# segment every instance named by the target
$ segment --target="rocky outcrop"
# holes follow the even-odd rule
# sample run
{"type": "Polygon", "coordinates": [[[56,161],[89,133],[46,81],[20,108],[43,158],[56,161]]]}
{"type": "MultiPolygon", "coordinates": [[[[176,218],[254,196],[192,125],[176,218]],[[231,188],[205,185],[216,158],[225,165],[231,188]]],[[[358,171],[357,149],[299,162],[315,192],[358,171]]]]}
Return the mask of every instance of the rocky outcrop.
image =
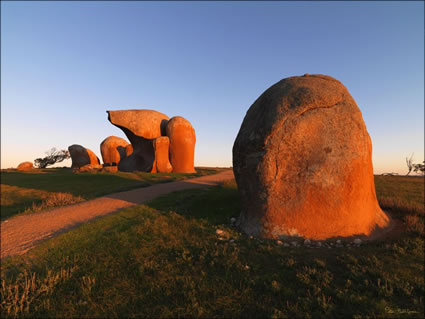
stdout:
{"type": "Polygon", "coordinates": [[[28,171],[34,169],[33,164],[34,163],[27,161],[29,162],[23,162],[18,165],[17,168],[18,171],[28,171]]]}
{"type": "Polygon", "coordinates": [[[155,138],[165,135],[165,127],[169,120],[168,116],[156,111],[150,110],[122,110],[118,111],[107,111],[109,121],[114,125],[122,129],[131,143],[134,151],[128,156],[121,160],[118,166],[118,170],[127,172],[136,171],[141,171],[150,172],[154,169],[155,153],[153,144],[155,138]]]}
{"type": "Polygon", "coordinates": [[[233,164],[235,176],[242,202],[243,210],[237,222],[242,229],[249,234],[269,238],[277,238],[283,236],[302,236],[313,239],[324,239],[337,236],[348,236],[356,234],[370,234],[375,227],[385,227],[388,223],[388,218],[378,205],[375,192],[372,162],[371,158],[372,144],[360,111],[347,89],[338,81],[331,77],[323,75],[306,75],[287,78],[277,83],[264,92],[249,109],[243,121],[233,147],[233,164]]]}
{"type": "Polygon", "coordinates": [[[123,130],[131,143],[132,144],[125,147],[126,156],[119,161],[118,168],[121,171],[126,171],[165,172],[194,173],[194,150],[196,139],[195,132],[190,122],[183,118],[178,116],[174,117],[170,120],[166,115],[156,111],[155,110],[131,110],[107,111],[109,122],[123,130]]]}
{"type": "Polygon", "coordinates": [[[126,151],[126,147],[130,144],[122,138],[114,136],[109,136],[101,143],[100,148],[103,161],[104,164],[110,166],[117,166],[121,160],[127,156],[126,151]]]}
{"type": "Polygon", "coordinates": [[[82,167],[89,164],[94,165],[100,165],[100,161],[98,157],[90,150],[80,145],[75,144],[68,147],[72,162],[72,166],[70,166],[74,169],[78,169],[82,167]]]}
{"type": "Polygon", "coordinates": [[[196,139],[195,131],[189,121],[184,118],[179,116],[174,116],[168,123],[166,127],[166,134],[170,141],[170,161],[173,168],[173,172],[180,173],[195,173],[194,164],[194,154],[196,139]]]}

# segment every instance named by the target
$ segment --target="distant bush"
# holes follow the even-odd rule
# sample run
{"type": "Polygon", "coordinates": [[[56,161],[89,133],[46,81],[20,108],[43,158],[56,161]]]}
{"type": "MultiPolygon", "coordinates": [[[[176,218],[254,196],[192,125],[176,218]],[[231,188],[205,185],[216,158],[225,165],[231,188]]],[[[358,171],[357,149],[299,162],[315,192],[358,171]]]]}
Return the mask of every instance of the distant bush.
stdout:
{"type": "Polygon", "coordinates": [[[421,163],[417,164],[413,164],[413,168],[414,172],[420,174],[424,175],[425,173],[425,161],[423,161],[421,165],[421,163]]]}
{"type": "Polygon", "coordinates": [[[61,162],[66,159],[70,158],[70,156],[69,151],[65,150],[58,150],[55,148],[53,148],[45,153],[47,156],[43,158],[38,158],[34,160],[34,166],[38,168],[45,168],[49,165],[53,165],[53,164],[61,162]]]}

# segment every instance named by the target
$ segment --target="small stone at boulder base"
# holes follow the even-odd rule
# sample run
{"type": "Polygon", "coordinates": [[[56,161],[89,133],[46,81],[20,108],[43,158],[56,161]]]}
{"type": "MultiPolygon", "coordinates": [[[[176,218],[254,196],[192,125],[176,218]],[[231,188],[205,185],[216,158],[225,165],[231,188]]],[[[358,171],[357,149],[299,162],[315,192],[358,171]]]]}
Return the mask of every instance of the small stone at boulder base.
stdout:
{"type": "Polygon", "coordinates": [[[284,248],[285,247],[289,247],[290,245],[286,243],[283,243],[284,248]]]}
{"type": "Polygon", "coordinates": [[[28,162],[23,162],[18,165],[17,168],[18,171],[26,171],[34,169],[33,164],[32,162],[26,161],[28,162]]]}
{"type": "Polygon", "coordinates": [[[310,245],[311,243],[310,239],[305,239],[304,241],[304,245],[310,245]]]}
{"type": "Polygon", "coordinates": [[[89,164],[93,165],[97,165],[101,164],[99,159],[91,150],[84,147],[80,145],[75,144],[68,147],[72,162],[72,166],[71,166],[73,169],[82,167],[89,164]]]}
{"type": "Polygon", "coordinates": [[[233,218],[230,218],[230,223],[233,224],[236,222],[236,218],[235,217],[231,217],[233,218]]]}
{"type": "Polygon", "coordinates": [[[110,136],[105,138],[100,145],[100,149],[102,158],[104,164],[109,164],[112,166],[117,166],[121,160],[127,156],[126,151],[126,147],[130,144],[122,138],[114,136],[110,136]]]}
{"type": "Polygon", "coordinates": [[[387,227],[390,219],[380,208],[376,198],[372,162],[372,144],[360,111],[354,100],[343,84],[330,76],[315,74],[307,76],[296,76],[283,79],[266,90],[251,106],[245,116],[233,146],[233,167],[243,210],[238,219],[239,227],[248,234],[276,240],[280,235],[299,236],[316,240],[328,239],[334,237],[348,237],[357,234],[369,235],[375,227],[387,227]]]}
{"type": "Polygon", "coordinates": [[[224,231],[219,229],[217,229],[216,232],[217,235],[223,235],[224,233],[224,231]]]}
{"type": "Polygon", "coordinates": [[[194,155],[196,139],[195,131],[189,121],[180,116],[176,116],[171,118],[166,127],[166,134],[170,140],[170,161],[173,168],[173,172],[178,173],[195,173],[194,162],[194,155]]]}
{"type": "Polygon", "coordinates": [[[341,240],[337,240],[336,243],[337,244],[341,244],[341,240]]]}
{"type": "Polygon", "coordinates": [[[353,242],[354,244],[359,245],[363,242],[362,241],[360,238],[356,238],[353,242]]]}

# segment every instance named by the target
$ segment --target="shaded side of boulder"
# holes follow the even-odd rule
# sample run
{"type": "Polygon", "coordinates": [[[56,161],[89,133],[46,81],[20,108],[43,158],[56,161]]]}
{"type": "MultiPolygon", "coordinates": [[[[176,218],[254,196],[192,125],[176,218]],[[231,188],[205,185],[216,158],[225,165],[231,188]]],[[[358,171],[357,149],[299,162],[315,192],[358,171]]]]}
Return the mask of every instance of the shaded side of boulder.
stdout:
{"type": "Polygon", "coordinates": [[[165,136],[163,136],[154,139],[153,144],[155,155],[155,160],[153,165],[152,172],[164,173],[168,173],[172,171],[172,165],[170,164],[169,157],[169,138],[165,136]]]}
{"type": "Polygon", "coordinates": [[[28,161],[27,162],[23,162],[18,165],[17,168],[18,171],[26,171],[34,169],[33,163],[28,161]]]}
{"type": "Polygon", "coordinates": [[[370,234],[375,227],[387,227],[389,219],[378,205],[376,197],[371,156],[372,144],[360,111],[347,89],[338,81],[331,77],[322,75],[288,77],[280,81],[264,92],[249,109],[243,121],[233,147],[233,164],[235,176],[243,207],[237,223],[246,233],[267,238],[278,238],[282,236],[302,236],[313,239],[323,239],[339,236],[350,236],[356,234],[370,234]]]}
{"type": "MultiPolygon", "coordinates": [[[[122,129],[131,143],[133,151],[130,155],[121,160],[118,166],[118,170],[127,172],[136,171],[152,172],[155,159],[155,152],[153,144],[154,139],[163,135],[165,135],[165,128],[169,120],[168,116],[156,111],[150,110],[121,110],[119,111],[107,111],[108,115],[108,120],[114,125],[122,129]]],[[[131,151],[129,147],[126,151],[127,152],[131,151]]]]}
{"type": "Polygon", "coordinates": [[[101,155],[102,155],[103,163],[110,166],[117,166],[121,160],[127,156],[126,151],[126,147],[130,144],[122,138],[114,136],[110,136],[104,139],[100,145],[101,155]]]}
{"type": "Polygon", "coordinates": [[[80,145],[75,144],[68,147],[68,150],[70,154],[72,162],[72,164],[71,168],[79,168],[85,165],[91,164],[92,165],[100,165],[100,161],[99,159],[91,150],[84,147],[80,145]]]}
{"type": "Polygon", "coordinates": [[[170,141],[170,161],[173,168],[173,172],[178,173],[192,173],[196,172],[194,166],[194,157],[196,138],[195,131],[189,121],[180,116],[174,116],[168,123],[166,127],[166,134],[170,141]]]}

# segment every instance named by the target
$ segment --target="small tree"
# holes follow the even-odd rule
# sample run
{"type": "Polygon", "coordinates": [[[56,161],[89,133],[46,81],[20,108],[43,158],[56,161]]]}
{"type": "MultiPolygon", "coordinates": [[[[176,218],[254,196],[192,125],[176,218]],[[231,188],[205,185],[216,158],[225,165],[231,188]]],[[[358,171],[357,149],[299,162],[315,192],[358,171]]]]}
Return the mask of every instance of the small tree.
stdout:
{"type": "Polygon", "coordinates": [[[52,148],[50,151],[44,152],[47,156],[43,158],[38,158],[34,160],[34,166],[40,168],[45,168],[49,165],[52,165],[56,163],[61,162],[66,159],[70,158],[70,156],[69,151],[65,150],[57,150],[56,148],[52,148]]]}
{"type": "Polygon", "coordinates": [[[410,158],[406,157],[406,163],[408,167],[408,173],[405,175],[407,176],[409,175],[414,167],[413,160],[413,152],[410,158]]]}
{"type": "Polygon", "coordinates": [[[425,175],[425,161],[423,161],[421,165],[421,163],[417,164],[412,165],[414,166],[414,172],[420,174],[425,175]]]}

